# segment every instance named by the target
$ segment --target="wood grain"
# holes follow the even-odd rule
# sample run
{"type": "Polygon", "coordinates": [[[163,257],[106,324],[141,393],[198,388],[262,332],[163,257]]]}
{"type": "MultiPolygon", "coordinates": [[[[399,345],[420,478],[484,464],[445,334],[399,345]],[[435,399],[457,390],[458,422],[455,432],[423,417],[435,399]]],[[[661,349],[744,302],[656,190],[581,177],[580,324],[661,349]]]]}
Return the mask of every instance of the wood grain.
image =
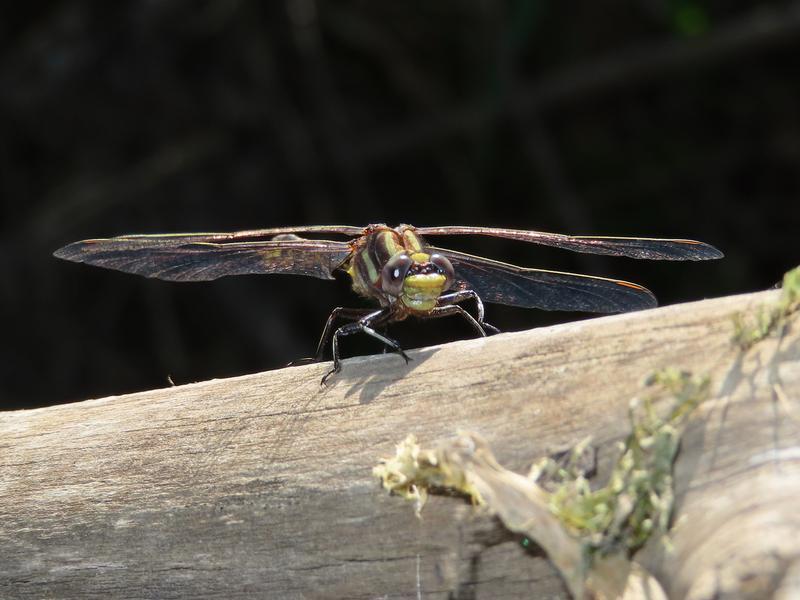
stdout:
{"type": "Polygon", "coordinates": [[[627,407],[649,373],[667,365],[711,375],[713,394],[688,426],[676,467],[677,510],[670,553],[660,545],[645,548],[638,559],[657,576],[671,598],[762,597],[797,592],[800,549],[800,345],[796,314],[788,319],[783,335],[772,335],[745,352],[732,343],[734,314],[777,300],[778,290],[699,302],[410,351],[413,361],[407,366],[394,354],[345,360],[343,371],[324,389],[318,384],[329,364],[305,366],[36,410],[0,413],[0,596],[19,598],[466,598],[567,597],[563,583],[541,552],[527,550],[493,518],[455,497],[433,497],[418,520],[410,504],[384,494],[370,469],[410,432],[426,445],[463,429],[480,432],[504,466],[523,472],[537,457],[566,448],[592,433],[601,453],[601,474],[613,458],[613,444],[628,432],[627,407]]]}

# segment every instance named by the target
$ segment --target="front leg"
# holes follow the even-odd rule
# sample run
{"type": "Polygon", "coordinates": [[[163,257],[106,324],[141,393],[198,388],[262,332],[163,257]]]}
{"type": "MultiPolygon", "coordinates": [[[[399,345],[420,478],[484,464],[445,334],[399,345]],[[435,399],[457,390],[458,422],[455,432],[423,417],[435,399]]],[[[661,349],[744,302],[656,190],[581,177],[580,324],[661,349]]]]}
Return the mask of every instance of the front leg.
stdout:
{"type": "MultiPolygon", "coordinates": [[[[481,298],[474,290],[468,289],[452,292],[440,296],[438,300],[439,306],[434,311],[463,301],[471,299],[475,301],[477,310],[477,324],[479,324],[479,330],[482,336],[485,336],[487,331],[492,334],[500,333],[499,329],[484,320],[484,306],[481,298]]],[[[472,321],[470,324],[474,326],[475,319],[468,313],[462,309],[463,313],[458,313],[472,321]]],[[[447,314],[455,314],[456,311],[448,313],[442,313],[434,316],[444,316],[447,314]]]]}
{"type": "Polygon", "coordinates": [[[327,320],[317,346],[314,356],[295,360],[290,362],[288,366],[297,366],[322,361],[325,347],[332,334],[334,325],[337,319],[357,320],[362,318],[375,311],[374,309],[366,308],[356,308],[338,307],[333,309],[327,320]]]}
{"type": "Polygon", "coordinates": [[[375,312],[372,308],[355,308],[337,307],[331,313],[326,323],[319,341],[315,354],[315,361],[321,361],[324,353],[324,349],[332,333],[334,324],[337,319],[344,319],[355,320],[364,318],[375,312]]]}
{"type": "Polygon", "coordinates": [[[461,306],[453,304],[435,307],[430,313],[422,318],[438,318],[453,315],[458,315],[464,318],[476,331],[481,337],[486,337],[486,332],[484,329],[485,324],[480,323],[461,306]]]}
{"type": "Polygon", "coordinates": [[[394,351],[399,353],[408,364],[410,359],[396,341],[378,332],[374,328],[390,321],[394,314],[394,308],[386,307],[380,310],[375,311],[365,316],[354,323],[347,324],[337,329],[333,335],[332,349],[333,359],[333,368],[321,379],[321,385],[325,384],[329,377],[341,370],[341,362],[339,348],[339,339],[344,336],[362,332],[367,334],[377,339],[394,351]]]}

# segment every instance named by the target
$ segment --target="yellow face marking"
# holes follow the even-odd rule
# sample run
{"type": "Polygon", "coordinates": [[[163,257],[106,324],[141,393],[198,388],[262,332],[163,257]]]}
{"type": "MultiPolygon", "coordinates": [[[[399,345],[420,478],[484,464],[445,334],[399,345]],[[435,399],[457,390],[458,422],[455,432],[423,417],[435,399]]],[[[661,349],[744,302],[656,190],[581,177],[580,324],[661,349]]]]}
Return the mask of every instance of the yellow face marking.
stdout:
{"type": "Polygon", "coordinates": [[[446,282],[446,278],[443,274],[434,273],[430,274],[420,274],[407,276],[404,282],[403,290],[400,299],[403,305],[413,312],[424,313],[429,313],[436,307],[437,301],[443,290],[446,282]]]}
{"type": "Polygon", "coordinates": [[[420,274],[410,275],[406,277],[404,287],[416,291],[429,290],[441,288],[445,280],[445,276],[438,273],[434,273],[432,274],[420,274]]]}

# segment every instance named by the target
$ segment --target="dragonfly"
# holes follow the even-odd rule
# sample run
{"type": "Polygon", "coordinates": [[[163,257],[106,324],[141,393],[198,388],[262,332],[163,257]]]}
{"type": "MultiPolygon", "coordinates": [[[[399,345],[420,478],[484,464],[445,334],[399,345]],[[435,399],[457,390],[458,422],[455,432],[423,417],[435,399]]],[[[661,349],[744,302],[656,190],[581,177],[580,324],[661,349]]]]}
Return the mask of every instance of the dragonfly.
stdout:
{"type": "Polygon", "coordinates": [[[362,332],[381,342],[385,348],[398,353],[408,364],[409,358],[398,342],[384,334],[386,325],[412,317],[427,319],[454,316],[462,317],[480,337],[500,331],[485,321],[484,302],[529,308],[600,313],[616,313],[656,307],[655,296],[642,285],[610,278],[518,266],[431,245],[423,236],[476,235],[509,239],[585,253],[655,260],[704,260],[722,258],[722,252],[708,244],[694,240],[631,237],[577,236],[526,230],[474,226],[390,227],[382,223],[365,226],[297,226],[223,233],[139,234],[77,241],[54,252],[58,258],[169,281],[208,281],[227,276],[250,274],[294,274],[332,280],[338,270],[350,276],[354,292],[376,304],[377,308],[334,308],[326,322],[314,358],[305,360],[321,361],[331,337],[333,366],[322,379],[321,385],[342,368],[339,344],[341,338],[362,332]],[[297,234],[322,236],[335,235],[350,237],[348,241],[304,238],[297,234]],[[466,301],[475,302],[475,317],[461,305],[466,301]],[[343,319],[349,322],[336,327],[343,319]]]}

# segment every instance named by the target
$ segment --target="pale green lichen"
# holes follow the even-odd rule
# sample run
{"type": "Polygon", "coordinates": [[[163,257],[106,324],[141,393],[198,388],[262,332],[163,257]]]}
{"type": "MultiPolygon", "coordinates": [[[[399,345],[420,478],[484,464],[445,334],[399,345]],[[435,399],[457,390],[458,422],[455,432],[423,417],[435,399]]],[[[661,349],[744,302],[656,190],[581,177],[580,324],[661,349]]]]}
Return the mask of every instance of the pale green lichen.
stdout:
{"type": "Polygon", "coordinates": [[[786,317],[800,308],[800,266],[786,273],[783,278],[781,296],[776,303],[768,305],[762,305],[749,314],[739,313],[733,316],[734,328],[733,340],[742,350],[747,350],[756,343],[774,332],[780,333],[784,328],[786,321],[786,317]]]}
{"type": "Polygon", "coordinates": [[[568,475],[550,497],[551,510],[587,544],[587,550],[606,553],[621,548],[632,551],[639,547],[655,532],[667,532],[673,502],[672,481],[672,469],[686,417],[708,395],[709,381],[707,377],[694,377],[687,373],[674,369],[666,369],[653,374],[647,381],[648,386],[656,389],[642,399],[635,399],[631,404],[629,414],[632,430],[626,440],[618,445],[620,455],[605,486],[592,491],[584,475],[568,475]],[[664,395],[672,396],[672,400],[664,407],[664,395]]]}
{"type": "MultiPolygon", "coordinates": [[[[631,432],[618,446],[620,455],[605,486],[592,491],[586,472],[587,456],[592,450],[588,437],[572,449],[566,460],[542,459],[532,467],[528,480],[539,487],[549,510],[569,533],[581,543],[588,557],[599,552],[605,555],[621,550],[629,553],[639,547],[654,533],[667,531],[673,503],[672,468],[687,417],[708,395],[709,381],[707,377],[697,377],[675,369],[663,369],[647,378],[648,394],[631,402],[629,413],[631,432]]],[[[412,434],[397,446],[396,456],[382,461],[372,472],[381,479],[385,488],[415,502],[418,514],[432,489],[450,489],[469,496],[475,504],[485,503],[463,466],[448,462],[446,451],[422,449],[412,434]]],[[[497,509],[489,502],[489,509],[497,509]]]]}

